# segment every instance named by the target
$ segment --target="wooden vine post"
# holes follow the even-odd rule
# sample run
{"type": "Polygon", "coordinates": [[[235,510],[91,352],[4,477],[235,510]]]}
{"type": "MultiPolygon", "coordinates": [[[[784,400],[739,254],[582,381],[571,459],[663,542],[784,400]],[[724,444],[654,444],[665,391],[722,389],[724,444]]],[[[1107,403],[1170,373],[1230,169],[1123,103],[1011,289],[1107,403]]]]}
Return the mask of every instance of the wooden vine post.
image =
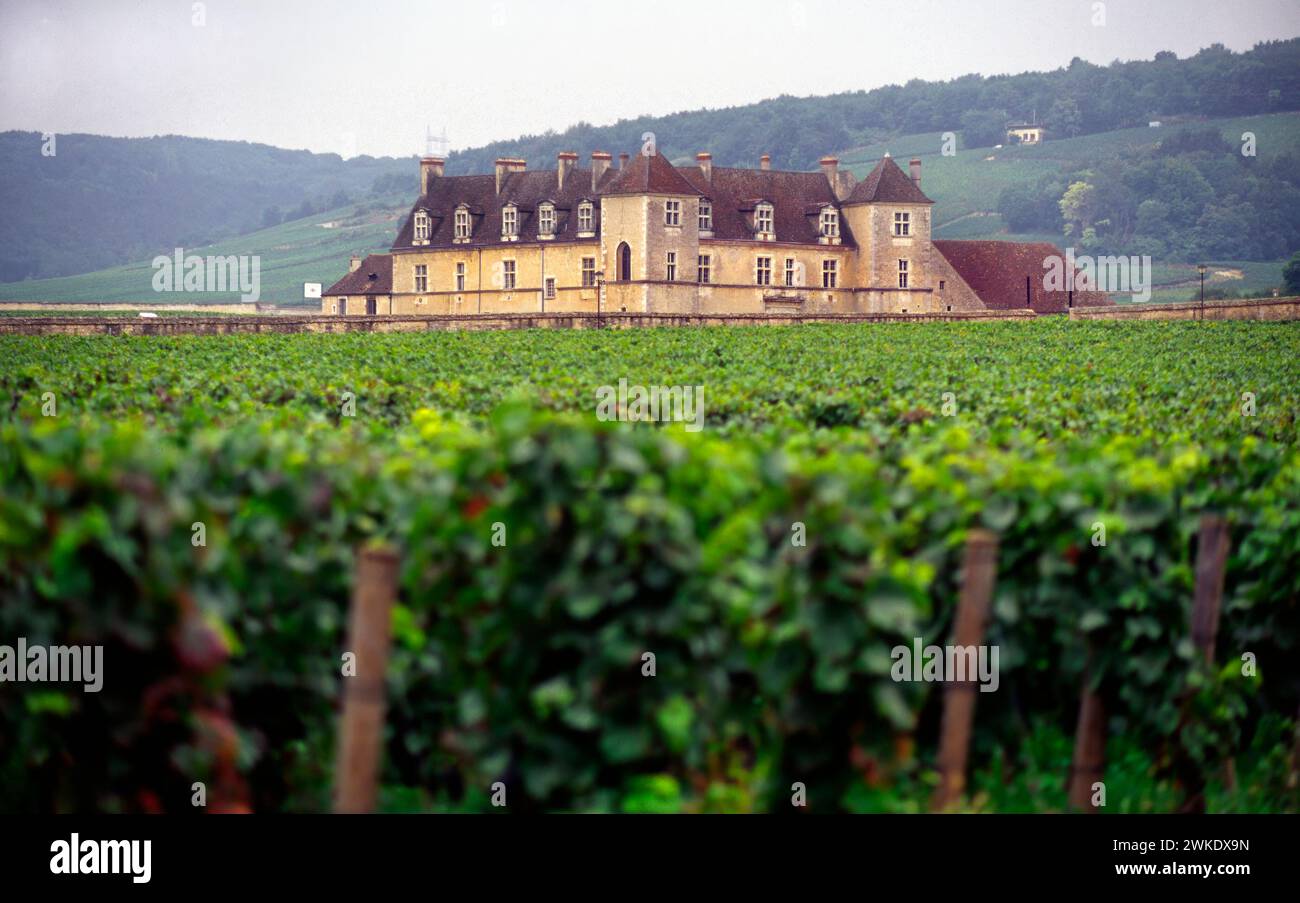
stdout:
{"type": "MultiPolygon", "coordinates": [[[[1207,665],[1213,664],[1225,578],[1226,564],[1229,546],[1229,535],[1226,519],[1219,514],[1203,514],[1200,522],[1195,574],[1195,591],[1191,625],[1191,640],[1207,665]]],[[[1180,779],[1184,792],[1184,799],[1179,811],[1199,813],[1205,810],[1205,776],[1193,763],[1185,762],[1180,779]]],[[[1231,780],[1233,769],[1228,765],[1228,775],[1231,780]]]]}
{"type": "MultiPolygon", "coordinates": [[[[977,675],[967,675],[968,679],[962,682],[949,681],[945,687],[938,759],[939,783],[931,801],[931,811],[942,811],[959,799],[965,788],[967,763],[978,685],[977,675]]],[[[968,535],[964,555],[961,589],[954,627],[953,645],[981,647],[990,614],[992,593],[996,575],[998,540],[996,534],[985,530],[972,530],[968,535]]]]}
{"type": "Polygon", "coordinates": [[[335,780],[334,811],[338,813],[366,813],[375,809],[382,752],[382,740],[385,715],[385,684],[391,633],[391,606],[396,595],[398,556],[393,550],[382,546],[366,546],[359,551],[350,614],[347,651],[354,656],[354,675],[343,677],[342,706],[335,780]]]}
{"type": "Polygon", "coordinates": [[[1091,683],[1091,655],[1090,664],[1084,675],[1074,747],[1068,782],[1068,802],[1071,808],[1092,812],[1099,811],[1092,804],[1094,783],[1101,781],[1105,763],[1106,731],[1106,719],[1105,708],[1098,688],[1094,688],[1091,683]]]}

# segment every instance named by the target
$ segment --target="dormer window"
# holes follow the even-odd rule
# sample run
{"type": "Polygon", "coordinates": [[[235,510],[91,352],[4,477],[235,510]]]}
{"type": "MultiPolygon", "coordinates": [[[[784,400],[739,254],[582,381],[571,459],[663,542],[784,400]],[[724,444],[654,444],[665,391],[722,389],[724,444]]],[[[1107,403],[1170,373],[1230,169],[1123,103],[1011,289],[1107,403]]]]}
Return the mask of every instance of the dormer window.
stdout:
{"type": "Polygon", "coordinates": [[[820,218],[820,234],[824,237],[838,237],[840,233],[839,230],[839,212],[832,208],[825,208],[821,211],[820,218]]]}
{"type": "Polygon", "coordinates": [[[416,242],[428,242],[430,233],[430,219],[427,213],[423,209],[416,212],[414,219],[414,228],[413,237],[416,242]]]}
{"type": "Polygon", "coordinates": [[[454,218],[454,237],[458,240],[468,240],[471,235],[471,226],[470,213],[468,209],[464,207],[460,207],[455,211],[454,218]]]}
{"type": "Polygon", "coordinates": [[[594,229],[594,211],[593,204],[589,201],[584,201],[579,205],[578,212],[578,230],[581,232],[592,232],[594,229]]]}
{"type": "Polygon", "coordinates": [[[681,200],[667,200],[665,203],[665,225],[671,227],[676,227],[681,225],[681,200]]]}
{"type": "Polygon", "coordinates": [[[538,210],[538,222],[539,234],[545,236],[553,236],[555,232],[556,222],[556,210],[553,204],[547,203],[541,205],[538,210]]]}
{"type": "Polygon", "coordinates": [[[774,231],[774,207],[769,203],[760,203],[755,208],[755,231],[760,239],[772,240],[774,231]]]}
{"type": "Polygon", "coordinates": [[[518,209],[513,205],[508,205],[502,208],[502,238],[513,238],[518,236],[518,209]]]}
{"type": "Polygon", "coordinates": [[[712,206],[711,201],[705,200],[701,200],[699,204],[698,227],[699,231],[703,232],[712,231],[713,227],[712,220],[712,206]]]}

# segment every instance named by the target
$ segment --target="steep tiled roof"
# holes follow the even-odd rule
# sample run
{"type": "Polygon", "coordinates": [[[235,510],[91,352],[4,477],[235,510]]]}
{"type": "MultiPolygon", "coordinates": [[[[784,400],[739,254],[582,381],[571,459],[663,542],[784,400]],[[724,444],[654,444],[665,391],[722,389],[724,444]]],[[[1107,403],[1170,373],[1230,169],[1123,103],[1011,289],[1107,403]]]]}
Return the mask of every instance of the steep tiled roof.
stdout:
{"type": "MultiPolygon", "coordinates": [[[[751,225],[753,208],[758,201],[769,201],[774,207],[774,230],[777,241],[817,244],[820,236],[819,215],[823,205],[837,205],[837,199],[825,175],[820,172],[797,172],[711,167],[711,180],[698,166],[679,170],[698,192],[712,201],[714,239],[753,240],[754,234],[751,225]]],[[[840,222],[841,241],[844,246],[854,247],[853,236],[842,216],[840,222]]]]}
{"type": "MultiPolygon", "coordinates": [[[[418,198],[393,244],[394,249],[411,248],[414,231],[414,214],[422,207],[431,217],[430,243],[419,247],[444,248],[453,246],[455,209],[464,203],[470,209],[472,226],[471,246],[501,243],[502,208],[511,202],[518,207],[518,241],[536,241],[538,232],[537,205],[549,201],[556,205],[556,232],[552,242],[577,241],[579,203],[585,198],[593,201],[593,230],[599,231],[599,192],[592,192],[592,170],[574,169],[568,172],[561,190],[556,168],[506,173],[498,196],[495,175],[477,175],[438,177],[430,180],[429,193],[418,198]]],[[[603,192],[619,173],[611,169],[602,176],[600,187],[603,192]]]]}
{"type": "MultiPolygon", "coordinates": [[[[752,240],[752,211],[758,201],[773,203],[776,241],[816,244],[819,237],[818,217],[822,206],[838,204],[833,190],[822,172],[792,172],[712,167],[710,180],[699,167],[675,168],[663,155],[637,155],[621,170],[606,170],[596,191],[592,191],[590,169],[574,169],[567,174],[562,191],[554,168],[505,174],[499,196],[494,174],[432,178],[429,193],[416,200],[393,245],[394,249],[412,248],[415,212],[423,208],[430,217],[430,243],[419,247],[444,248],[453,246],[455,209],[463,203],[471,211],[473,228],[470,246],[501,244],[501,210],[510,202],[518,207],[518,242],[537,241],[538,205],[549,200],[557,205],[556,242],[577,241],[577,205],[586,198],[593,201],[593,230],[600,231],[600,196],[609,194],[658,193],[705,196],[712,201],[715,239],[752,240]]],[[[841,218],[841,243],[852,248],[854,241],[846,222],[841,218]]]]}
{"type": "Polygon", "coordinates": [[[886,156],[876,166],[851,192],[845,203],[891,203],[932,204],[933,202],[917,187],[908,174],[904,173],[891,157],[886,156]]]}
{"type": "Polygon", "coordinates": [[[639,154],[625,167],[618,172],[617,176],[602,193],[610,195],[655,193],[659,194],[692,195],[698,192],[665,157],[657,153],[653,155],[639,154]]]}
{"type": "MultiPolygon", "coordinates": [[[[978,295],[987,308],[996,310],[1029,309],[1042,313],[1065,312],[1069,305],[1068,291],[1045,291],[1044,286],[1044,259],[1064,256],[1060,249],[1047,242],[1023,243],[1016,242],[935,240],[933,245],[978,295]],[[1027,284],[1030,303],[1026,303],[1027,284]]],[[[1074,291],[1073,305],[1083,307],[1103,306],[1115,303],[1105,293],[1074,291]]]]}
{"type": "Polygon", "coordinates": [[[392,256],[387,254],[373,254],[366,257],[356,271],[350,272],[322,293],[328,295],[349,295],[388,294],[392,292],[392,256]]]}

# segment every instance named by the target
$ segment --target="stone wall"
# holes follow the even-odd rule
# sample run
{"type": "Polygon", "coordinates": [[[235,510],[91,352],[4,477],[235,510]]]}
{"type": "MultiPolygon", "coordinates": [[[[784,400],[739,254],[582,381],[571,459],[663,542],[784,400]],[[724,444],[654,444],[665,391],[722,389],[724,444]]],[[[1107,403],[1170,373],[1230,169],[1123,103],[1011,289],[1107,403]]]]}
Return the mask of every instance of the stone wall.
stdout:
{"type": "MultiPolygon", "coordinates": [[[[276,305],[265,303],[215,303],[211,304],[193,303],[159,303],[152,304],[145,302],[69,302],[47,301],[0,301],[0,310],[38,310],[55,314],[60,310],[93,311],[138,311],[249,314],[277,312],[276,305]]],[[[298,307],[297,311],[302,312],[308,308],[298,307]]]]}
{"type": "Polygon", "coordinates": [[[192,318],[180,317],[149,319],[72,317],[0,318],[0,334],[50,335],[57,334],[86,335],[206,335],[317,332],[321,333],[483,330],[550,328],[562,329],[780,325],[797,325],[807,323],[890,323],[1035,319],[1033,312],[1015,310],[912,315],[888,314],[719,314],[608,313],[600,315],[576,313],[485,314],[481,315],[344,317],[312,315],[223,318],[192,318]]]}
{"type": "Polygon", "coordinates": [[[1206,301],[1204,307],[1198,302],[1132,304],[1103,307],[1074,308],[1068,313],[1071,320],[1259,320],[1300,320],[1300,297],[1272,299],[1206,301]]]}

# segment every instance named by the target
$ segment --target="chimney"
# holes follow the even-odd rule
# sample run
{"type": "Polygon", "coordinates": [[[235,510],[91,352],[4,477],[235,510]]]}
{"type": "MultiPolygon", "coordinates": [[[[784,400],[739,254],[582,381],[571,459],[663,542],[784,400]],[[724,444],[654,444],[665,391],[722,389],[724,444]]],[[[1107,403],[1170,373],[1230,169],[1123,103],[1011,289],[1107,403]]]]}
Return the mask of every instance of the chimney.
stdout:
{"type": "Polygon", "coordinates": [[[524,172],[526,168],[526,160],[522,158],[510,158],[510,172],[524,172]]]}
{"type": "Polygon", "coordinates": [[[362,258],[358,256],[352,256],[350,259],[350,265],[349,272],[355,272],[359,270],[362,260],[362,258]]]}
{"type": "Polygon", "coordinates": [[[820,161],[820,167],[823,173],[830,183],[832,190],[836,190],[837,186],[838,170],[838,159],[833,156],[824,156],[820,161]]]}
{"type": "Polygon", "coordinates": [[[562,191],[568,174],[576,167],[578,156],[576,152],[567,151],[557,154],[557,191],[562,191]]]}
{"type": "Polygon", "coordinates": [[[760,170],[765,171],[769,171],[771,167],[771,159],[769,154],[763,154],[760,158],[760,170]]]}
{"type": "Polygon", "coordinates": [[[511,170],[511,165],[513,161],[509,158],[498,158],[494,163],[495,175],[496,193],[499,197],[506,176],[511,170]]]}
{"type": "Polygon", "coordinates": [[[427,156],[420,159],[420,192],[421,196],[428,195],[433,178],[443,177],[445,159],[436,157],[427,156]]]}
{"type": "Polygon", "coordinates": [[[592,168],[592,189],[593,193],[597,191],[600,182],[603,176],[610,167],[610,162],[612,158],[610,153],[601,151],[596,151],[591,154],[592,168]]]}
{"type": "Polygon", "coordinates": [[[701,152],[696,155],[697,162],[706,181],[711,181],[712,155],[708,152],[701,152]]]}
{"type": "Polygon", "coordinates": [[[626,168],[629,158],[629,154],[625,152],[621,152],[619,155],[619,169],[620,171],[626,168]]]}
{"type": "Polygon", "coordinates": [[[911,179],[918,190],[921,188],[921,160],[915,157],[911,159],[909,164],[911,179]]]}

